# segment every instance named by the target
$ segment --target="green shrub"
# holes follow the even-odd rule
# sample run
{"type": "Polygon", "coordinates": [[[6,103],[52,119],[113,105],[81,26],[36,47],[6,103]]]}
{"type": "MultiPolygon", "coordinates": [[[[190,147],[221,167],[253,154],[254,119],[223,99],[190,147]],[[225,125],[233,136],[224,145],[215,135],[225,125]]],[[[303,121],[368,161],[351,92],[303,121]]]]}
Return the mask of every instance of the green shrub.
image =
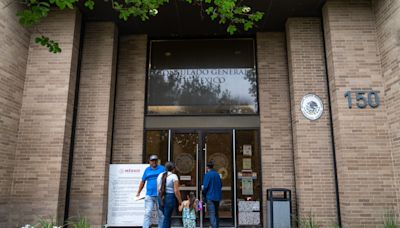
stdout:
{"type": "Polygon", "coordinates": [[[54,218],[40,218],[38,222],[34,227],[37,228],[48,228],[61,227],[63,226],[58,226],[56,220],[55,222],[54,218]]]}
{"type": "Polygon", "coordinates": [[[314,216],[310,216],[308,217],[298,218],[294,219],[297,221],[298,225],[299,228],[319,228],[320,226],[321,225],[317,224],[313,217],[314,216]]]}
{"type": "Polygon", "coordinates": [[[335,223],[334,223],[330,225],[330,228],[341,228],[341,226],[339,224],[335,223]]]}
{"type": "MultiPolygon", "coordinates": [[[[44,217],[40,218],[36,225],[32,225],[26,224],[27,225],[20,227],[23,228],[60,228],[65,227],[57,225],[57,222],[52,218],[42,218],[44,217]]],[[[79,217],[75,219],[74,218],[70,219],[68,219],[67,223],[65,226],[67,226],[70,228],[92,228],[87,218],[83,217],[79,217]]]]}
{"type": "Polygon", "coordinates": [[[400,227],[398,223],[397,222],[397,218],[394,212],[392,211],[388,211],[390,212],[386,212],[384,216],[384,223],[383,227],[386,228],[398,228],[400,227]]]}
{"type": "Polygon", "coordinates": [[[68,226],[74,228],[91,228],[91,226],[88,220],[84,217],[82,217],[78,218],[75,222],[72,218],[72,220],[68,222],[68,226]]]}

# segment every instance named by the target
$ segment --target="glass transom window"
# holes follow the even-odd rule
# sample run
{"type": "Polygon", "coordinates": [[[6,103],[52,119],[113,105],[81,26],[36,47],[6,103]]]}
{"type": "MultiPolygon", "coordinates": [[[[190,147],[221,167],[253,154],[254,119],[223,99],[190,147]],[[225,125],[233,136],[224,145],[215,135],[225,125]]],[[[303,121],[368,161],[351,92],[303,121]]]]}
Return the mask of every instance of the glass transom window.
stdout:
{"type": "Polygon", "coordinates": [[[253,39],[239,39],[237,40],[196,40],[174,41],[151,41],[151,49],[150,66],[148,72],[147,106],[146,110],[148,115],[201,115],[224,114],[231,115],[258,114],[257,80],[254,59],[254,50],[253,39]]]}

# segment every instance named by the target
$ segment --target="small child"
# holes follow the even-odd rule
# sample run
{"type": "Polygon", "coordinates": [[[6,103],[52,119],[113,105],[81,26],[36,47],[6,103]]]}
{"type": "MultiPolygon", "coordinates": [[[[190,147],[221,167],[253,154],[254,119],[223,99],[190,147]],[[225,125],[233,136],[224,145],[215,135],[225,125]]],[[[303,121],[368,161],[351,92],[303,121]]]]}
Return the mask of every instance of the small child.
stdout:
{"type": "Polygon", "coordinates": [[[196,226],[196,214],[198,207],[198,201],[195,196],[194,192],[190,192],[189,196],[188,194],[187,196],[187,200],[183,201],[179,207],[179,211],[182,212],[182,219],[184,227],[185,228],[195,228],[196,226]]]}

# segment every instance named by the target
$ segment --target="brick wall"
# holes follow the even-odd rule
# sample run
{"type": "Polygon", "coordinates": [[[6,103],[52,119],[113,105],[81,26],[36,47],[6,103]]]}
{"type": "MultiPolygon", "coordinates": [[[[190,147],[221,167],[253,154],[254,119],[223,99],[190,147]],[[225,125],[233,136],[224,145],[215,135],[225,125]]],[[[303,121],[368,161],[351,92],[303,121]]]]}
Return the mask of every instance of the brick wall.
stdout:
{"type": "Polygon", "coordinates": [[[389,148],[387,116],[385,109],[386,100],[382,79],[381,67],[376,38],[375,20],[370,1],[366,0],[353,1],[339,0],[328,0],[323,9],[323,14],[326,50],[330,88],[334,133],[336,148],[340,201],[343,226],[348,227],[376,227],[382,224],[383,214],[389,209],[394,207],[396,200],[393,175],[391,154],[389,148]],[[368,107],[360,109],[354,105],[352,109],[348,108],[344,93],[349,90],[368,90],[371,89],[381,91],[380,95],[381,105],[375,109],[368,107]]]}
{"type": "Polygon", "coordinates": [[[378,44],[381,58],[384,89],[384,93],[386,100],[386,107],[389,126],[389,135],[392,148],[393,164],[395,170],[397,197],[397,213],[400,218],[400,1],[392,0],[374,0],[373,3],[376,21],[378,44]]]}
{"type": "Polygon", "coordinates": [[[74,95],[80,32],[80,16],[76,11],[66,10],[52,14],[38,26],[40,32],[58,41],[62,49],[62,53],[58,54],[49,53],[47,49],[35,44],[34,40],[39,34],[33,33],[30,40],[28,59],[19,127],[13,183],[11,193],[10,225],[15,226],[32,222],[37,220],[39,216],[51,216],[62,221],[64,209],[66,190],[67,171],[74,95]]]}
{"type": "Polygon", "coordinates": [[[16,16],[16,12],[21,9],[16,1],[6,7],[7,1],[1,1],[0,4],[0,91],[0,227],[6,227],[8,216],[8,202],[10,197],[10,193],[14,163],[14,159],[16,148],[17,134],[20,117],[20,113],[22,102],[22,97],[24,85],[30,33],[28,30],[19,25],[18,20],[16,16]]]}
{"type": "Polygon", "coordinates": [[[326,227],[337,221],[336,204],[336,196],[333,161],[333,153],[331,135],[331,125],[329,109],[329,99],[328,94],[323,41],[321,22],[320,18],[289,18],[286,24],[286,32],[288,55],[289,74],[293,136],[294,162],[296,177],[296,185],[298,212],[299,218],[307,218],[314,217],[316,222],[326,227]],[[311,121],[304,117],[301,111],[301,101],[304,95],[310,93],[315,94],[321,98],[324,106],[324,111],[321,117],[317,120],[311,121]]]}
{"type": "MultiPolygon", "coordinates": [[[[257,48],[259,99],[260,117],[261,150],[262,164],[263,208],[266,208],[266,189],[271,188],[287,188],[292,190],[292,196],[296,195],[294,184],[294,175],[291,126],[289,89],[285,34],[268,32],[269,33],[257,33],[257,48]]],[[[292,212],[296,215],[296,200],[294,196],[292,202],[293,208],[292,212]]],[[[265,218],[266,212],[264,209],[264,223],[266,220],[265,218]]]]}
{"type": "Polygon", "coordinates": [[[110,160],[112,127],[114,96],[117,42],[117,33],[115,23],[107,22],[87,22],[85,28],[82,55],[77,116],[74,151],[73,157],[72,178],[69,214],[71,216],[85,216],[94,227],[100,227],[106,223],[106,219],[108,186],[108,171],[110,160]]]}
{"type": "Polygon", "coordinates": [[[143,135],[144,113],[145,95],[146,75],[147,41],[147,36],[143,35],[137,35],[133,36],[125,36],[120,38],[119,50],[118,73],[116,96],[115,116],[114,129],[112,162],[117,164],[132,163],[142,163],[143,149],[143,135]]]}

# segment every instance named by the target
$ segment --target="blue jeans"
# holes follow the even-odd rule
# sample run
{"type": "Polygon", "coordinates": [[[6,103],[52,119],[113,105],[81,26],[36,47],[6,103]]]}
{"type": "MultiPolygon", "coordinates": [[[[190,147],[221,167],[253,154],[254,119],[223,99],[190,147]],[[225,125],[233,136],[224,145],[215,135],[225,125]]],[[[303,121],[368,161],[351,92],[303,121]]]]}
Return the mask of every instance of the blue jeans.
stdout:
{"type": "Polygon", "coordinates": [[[153,207],[156,206],[157,213],[158,219],[158,226],[161,227],[162,222],[163,224],[164,217],[162,211],[159,210],[158,200],[156,199],[159,197],[155,196],[146,196],[145,199],[145,211],[143,227],[145,228],[149,228],[151,224],[151,220],[152,212],[153,207]]]}
{"type": "Polygon", "coordinates": [[[166,193],[165,197],[164,198],[164,203],[163,207],[164,219],[163,223],[162,228],[170,228],[171,226],[171,217],[174,210],[176,206],[176,201],[175,194],[173,193],[166,193]]]}
{"type": "Polygon", "coordinates": [[[218,215],[219,207],[219,201],[217,201],[207,200],[207,207],[208,213],[210,220],[210,224],[212,228],[218,228],[219,226],[219,213],[218,215]]]}

